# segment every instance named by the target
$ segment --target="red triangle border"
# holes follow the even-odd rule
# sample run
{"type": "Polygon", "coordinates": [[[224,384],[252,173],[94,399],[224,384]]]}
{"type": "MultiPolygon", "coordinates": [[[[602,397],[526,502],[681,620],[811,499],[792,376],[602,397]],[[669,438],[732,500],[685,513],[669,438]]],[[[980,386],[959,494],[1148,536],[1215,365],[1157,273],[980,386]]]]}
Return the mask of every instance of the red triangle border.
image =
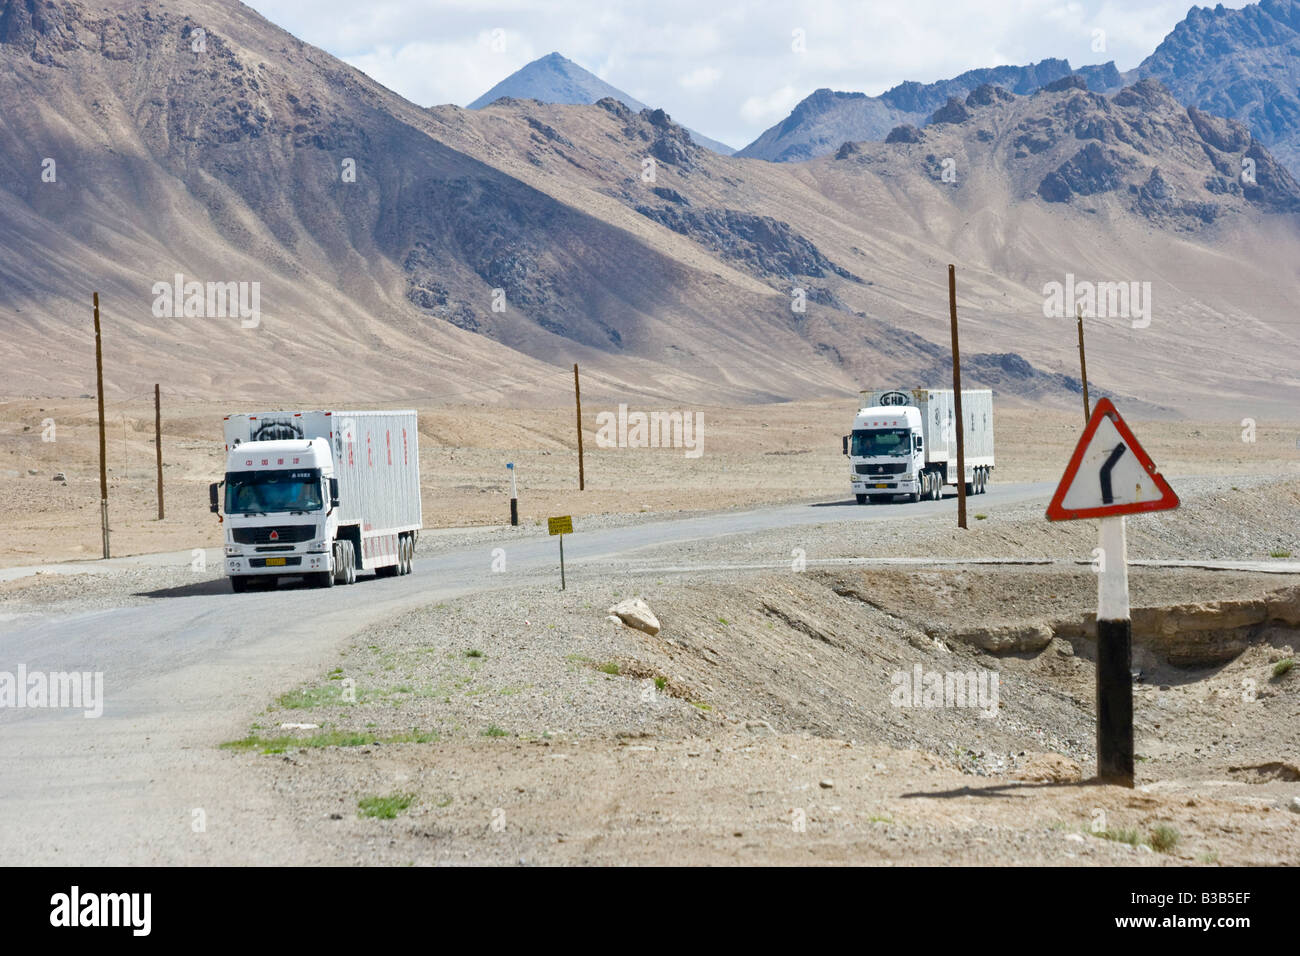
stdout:
{"type": "Polygon", "coordinates": [[[1047,509],[1046,517],[1053,521],[1088,519],[1173,509],[1180,505],[1179,498],[1159,472],[1150,457],[1137,441],[1109,398],[1102,398],[1098,403],[1078,443],[1047,509]],[[1077,510],[1063,508],[1063,501],[1076,476],[1087,448],[1104,418],[1110,418],[1127,446],[1136,455],[1139,462],[1152,479],[1160,493],[1160,497],[1144,502],[1117,504],[1077,510]]]}

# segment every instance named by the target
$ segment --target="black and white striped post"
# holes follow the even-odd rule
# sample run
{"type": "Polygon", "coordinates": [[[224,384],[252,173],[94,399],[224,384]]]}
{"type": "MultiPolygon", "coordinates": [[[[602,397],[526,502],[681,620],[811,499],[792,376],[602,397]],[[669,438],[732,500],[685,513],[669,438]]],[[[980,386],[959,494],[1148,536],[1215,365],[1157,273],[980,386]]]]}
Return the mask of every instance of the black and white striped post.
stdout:
{"type": "Polygon", "coordinates": [[[1096,672],[1097,727],[1096,734],[1098,778],[1104,782],[1130,787],[1134,785],[1133,699],[1131,670],[1132,660],[1132,640],[1126,553],[1126,517],[1122,516],[1100,518],[1099,542],[1101,566],[1098,575],[1097,653],[1096,672]]]}
{"type": "Polygon", "coordinates": [[[507,463],[510,480],[510,522],[511,526],[518,526],[518,512],[515,473],[514,462],[507,463]]]}

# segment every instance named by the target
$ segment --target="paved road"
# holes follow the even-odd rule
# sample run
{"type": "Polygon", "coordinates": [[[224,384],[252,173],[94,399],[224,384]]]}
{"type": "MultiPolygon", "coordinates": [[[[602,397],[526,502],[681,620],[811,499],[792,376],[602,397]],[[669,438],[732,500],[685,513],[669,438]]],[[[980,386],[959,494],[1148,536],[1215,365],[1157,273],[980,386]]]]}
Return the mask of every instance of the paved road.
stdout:
{"type": "MultiPolygon", "coordinates": [[[[79,711],[0,708],[0,858],[12,862],[241,862],[251,849],[240,839],[221,842],[192,835],[191,816],[194,808],[247,816],[271,798],[247,782],[229,781],[234,791],[214,798],[210,772],[214,744],[244,735],[251,719],[276,694],[332,667],[341,646],[354,632],[408,607],[556,576],[555,540],[540,535],[510,542],[507,574],[491,572],[492,542],[419,557],[412,576],[378,579],[364,574],[355,586],[321,590],[283,585],[277,590],[232,595],[224,579],[151,592],[147,604],[72,615],[33,615],[0,620],[0,671],[102,671],[106,703],[101,719],[85,719],[79,711]]],[[[668,570],[683,560],[676,550],[690,541],[735,537],[735,567],[746,566],[745,535],[770,529],[847,521],[869,524],[953,511],[953,501],[860,506],[851,501],[764,507],[583,532],[566,538],[566,563],[576,576],[602,573],[601,565],[615,558],[668,570]]],[[[978,502],[982,508],[1048,499],[1051,484],[995,484],[978,502]]],[[[59,574],[133,564],[189,565],[190,552],[47,567],[59,574]]],[[[7,569],[5,578],[32,570],[7,569]]]]}

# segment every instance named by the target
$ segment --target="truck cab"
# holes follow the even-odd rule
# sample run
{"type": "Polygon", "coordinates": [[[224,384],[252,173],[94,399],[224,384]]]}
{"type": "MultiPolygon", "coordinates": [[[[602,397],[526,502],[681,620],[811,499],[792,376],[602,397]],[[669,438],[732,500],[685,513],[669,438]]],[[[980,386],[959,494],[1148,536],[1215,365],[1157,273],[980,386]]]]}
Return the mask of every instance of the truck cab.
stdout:
{"type": "Polygon", "coordinates": [[[310,575],[318,581],[335,574],[338,556],[333,545],[337,535],[338,484],[330,443],[324,438],[250,441],[238,444],[228,450],[224,482],[210,486],[210,510],[224,512],[226,569],[235,592],[243,591],[253,576],[310,575]]]}
{"type": "Polygon", "coordinates": [[[924,496],[933,496],[937,484],[927,472],[920,408],[911,405],[901,406],[880,406],[861,409],[855,417],[851,434],[844,437],[844,452],[850,459],[850,479],[857,502],[863,504],[878,499],[887,499],[906,494],[912,501],[919,501],[924,496]]]}

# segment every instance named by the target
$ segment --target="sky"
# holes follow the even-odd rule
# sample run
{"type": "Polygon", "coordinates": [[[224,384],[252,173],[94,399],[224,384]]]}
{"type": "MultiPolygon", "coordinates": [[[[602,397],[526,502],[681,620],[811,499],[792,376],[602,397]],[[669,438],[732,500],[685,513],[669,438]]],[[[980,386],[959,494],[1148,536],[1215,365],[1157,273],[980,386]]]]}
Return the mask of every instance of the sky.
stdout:
{"type": "MultiPolygon", "coordinates": [[[[560,0],[251,0],[251,6],[277,25],[340,58],[422,107],[448,103],[464,106],[526,63],[552,52],[562,54],[638,100],[666,110],[676,121],[739,149],[786,116],[799,101],[819,87],[878,94],[904,80],[935,81],[975,68],[1065,58],[1074,66],[1114,60],[1121,71],[1136,67],[1189,11],[1189,0],[981,0],[965,3],[948,0],[813,0],[781,3],[762,0],[560,0]]],[[[1242,8],[1244,0],[1223,4],[1242,8]]]]}

